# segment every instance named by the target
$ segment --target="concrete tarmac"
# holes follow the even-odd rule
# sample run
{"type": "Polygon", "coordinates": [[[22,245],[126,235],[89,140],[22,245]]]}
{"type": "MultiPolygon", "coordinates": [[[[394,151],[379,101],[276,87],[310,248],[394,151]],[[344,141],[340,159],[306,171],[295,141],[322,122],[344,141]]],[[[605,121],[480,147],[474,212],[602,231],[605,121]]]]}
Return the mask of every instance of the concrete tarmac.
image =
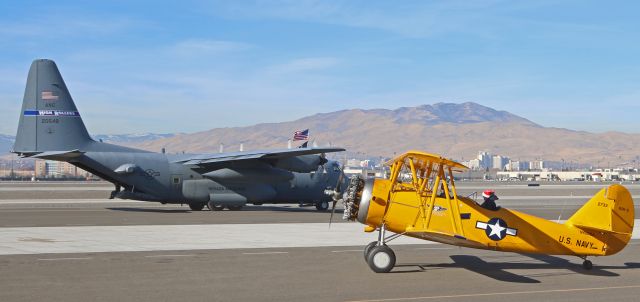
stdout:
{"type": "MultiPolygon", "coordinates": [[[[329,221],[329,212],[319,212],[313,207],[300,207],[296,204],[278,205],[248,206],[238,212],[229,211],[213,212],[205,210],[201,212],[191,211],[188,206],[172,205],[162,205],[158,203],[106,199],[113,188],[111,184],[104,182],[0,182],[0,227],[56,226],[125,225],[154,225],[252,223],[320,223],[329,221]]],[[[459,195],[467,196],[476,193],[473,197],[481,203],[482,198],[477,194],[486,188],[494,188],[500,197],[499,205],[552,220],[567,219],[594,194],[611,183],[564,182],[542,183],[539,187],[529,187],[527,183],[493,182],[459,182],[457,186],[459,195]]],[[[640,184],[624,183],[636,200],[640,200],[640,184]]],[[[340,223],[342,214],[341,206],[339,204],[332,223],[340,223]]],[[[640,214],[640,203],[636,201],[636,212],[640,214]]]]}
{"type": "MultiPolygon", "coordinates": [[[[398,258],[397,266],[390,274],[374,274],[363,260],[362,244],[371,239],[362,236],[361,225],[341,222],[341,209],[336,210],[334,233],[324,232],[330,213],[295,205],[248,206],[241,211],[193,212],[186,206],[106,199],[112,186],[104,182],[81,183],[0,183],[0,237],[7,241],[0,243],[5,249],[27,247],[26,252],[0,256],[0,301],[363,301],[494,301],[500,299],[516,299],[524,301],[637,301],[640,294],[640,241],[635,239],[621,253],[609,257],[593,258],[594,270],[584,271],[577,257],[531,256],[470,249],[438,244],[415,244],[420,242],[395,241],[390,244],[398,258]],[[114,241],[103,240],[106,234],[113,237],[114,241]],[[132,246],[144,247],[132,252],[132,246]]],[[[501,197],[498,204],[549,219],[567,218],[607,183],[541,183],[541,187],[528,187],[526,183],[458,182],[459,195],[468,195],[490,187],[501,197]]],[[[626,184],[636,200],[640,200],[640,184],[626,184]]],[[[636,213],[640,213],[640,202],[636,201],[636,213]]]]}
{"type": "Polygon", "coordinates": [[[389,274],[374,274],[363,260],[362,246],[261,249],[238,249],[186,251],[22,255],[0,257],[0,301],[273,301],[494,301],[504,299],[522,301],[637,301],[640,293],[640,241],[635,241],[618,255],[593,259],[595,267],[590,271],[584,271],[579,258],[502,253],[439,245],[392,245],[398,258],[397,267],[389,274]]]}

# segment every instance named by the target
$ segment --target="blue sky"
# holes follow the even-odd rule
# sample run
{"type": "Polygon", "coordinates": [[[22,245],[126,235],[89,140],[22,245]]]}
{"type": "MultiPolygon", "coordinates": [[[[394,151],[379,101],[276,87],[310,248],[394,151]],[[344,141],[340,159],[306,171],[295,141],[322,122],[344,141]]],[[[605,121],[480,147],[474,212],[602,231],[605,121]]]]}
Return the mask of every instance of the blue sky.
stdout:
{"type": "Polygon", "coordinates": [[[61,1],[5,1],[0,4],[0,107],[0,133],[15,134],[28,67],[34,58],[50,58],[56,61],[91,133],[192,132],[210,129],[291,120],[315,113],[354,108],[393,108],[440,102],[474,102],[520,115],[543,125],[595,132],[614,131],[639,133],[640,93],[640,1],[312,1],[185,1],[162,3],[155,1],[97,1],[93,3],[61,1]]]}

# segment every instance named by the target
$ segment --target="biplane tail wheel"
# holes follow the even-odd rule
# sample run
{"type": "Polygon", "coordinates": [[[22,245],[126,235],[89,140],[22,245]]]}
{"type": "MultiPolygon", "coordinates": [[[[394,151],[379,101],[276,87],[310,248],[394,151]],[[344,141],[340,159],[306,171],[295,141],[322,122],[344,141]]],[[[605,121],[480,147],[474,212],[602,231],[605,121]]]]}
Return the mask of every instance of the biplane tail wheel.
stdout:
{"type": "Polygon", "coordinates": [[[368,261],[368,257],[372,248],[376,246],[377,246],[378,241],[373,241],[371,242],[365,246],[364,251],[364,257],[365,261],[368,261]]]}
{"type": "Polygon", "coordinates": [[[584,260],[583,264],[583,268],[585,268],[587,270],[591,270],[593,266],[592,262],[589,260],[584,260]]]}
{"type": "Polygon", "coordinates": [[[396,257],[394,253],[388,246],[384,245],[380,245],[372,248],[367,259],[367,263],[372,270],[377,273],[386,273],[392,270],[395,265],[396,257]]]}

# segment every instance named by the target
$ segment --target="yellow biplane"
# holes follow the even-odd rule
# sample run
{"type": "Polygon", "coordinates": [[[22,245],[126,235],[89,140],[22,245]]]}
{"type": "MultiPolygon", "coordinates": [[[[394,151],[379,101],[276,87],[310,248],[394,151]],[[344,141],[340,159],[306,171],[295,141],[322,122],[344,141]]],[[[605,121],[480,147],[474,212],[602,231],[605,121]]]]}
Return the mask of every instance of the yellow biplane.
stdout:
{"type": "Polygon", "coordinates": [[[621,185],[612,185],[601,190],[563,224],[504,208],[486,209],[472,199],[457,195],[453,174],[467,169],[464,165],[436,155],[415,151],[410,151],[386,163],[391,166],[389,179],[364,179],[352,176],[342,198],[345,207],[344,218],[358,221],[366,225],[365,232],[379,231],[378,239],[365,247],[365,259],[374,272],[389,272],[395,265],[395,253],[385,244],[402,235],[464,247],[510,252],[533,253],[556,255],[573,255],[582,258],[584,269],[592,269],[592,264],[586,256],[602,256],[615,254],[624,248],[631,238],[634,224],[634,205],[629,191],[621,185]],[[388,230],[396,234],[387,237],[388,230]]]}

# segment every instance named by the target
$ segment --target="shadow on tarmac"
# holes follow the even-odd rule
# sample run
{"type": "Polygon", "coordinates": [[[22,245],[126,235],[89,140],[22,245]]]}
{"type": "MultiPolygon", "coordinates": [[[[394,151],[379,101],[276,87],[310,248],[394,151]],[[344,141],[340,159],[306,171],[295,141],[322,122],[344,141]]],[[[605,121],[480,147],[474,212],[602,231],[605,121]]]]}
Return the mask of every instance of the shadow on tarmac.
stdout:
{"type": "MultiPolygon", "coordinates": [[[[246,206],[238,211],[231,211],[227,209],[220,211],[214,211],[217,212],[224,212],[228,211],[233,212],[265,212],[269,211],[274,212],[291,212],[304,213],[327,214],[331,212],[330,210],[324,211],[320,211],[312,207],[290,207],[268,206],[246,206]]],[[[210,212],[206,208],[201,211],[195,211],[188,209],[181,209],[169,208],[165,209],[161,208],[147,208],[125,207],[109,207],[108,210],[130,212],[144,212],[167,213],[180,213],[203,212],[210,212]]],[[[335,215],[341,215],[344,211],[341,209],[335,209],[335,215]]]]}
{"type": "Polygon", "coordinates": [[[487,262],[476,256],[468,255],[451,255],[452,263],[428,264],[398,264],[395,268],[406,269],[393,271],[390,273],[407,273],[424,272],[438,269],[449,268],[462,268],[488,277],[498,281],[517,283],[542,283],[537,278],[552,276],[570,275],[577,274],[606,277],[616,277],[620,275],[606,269],[636,269],[640,268],[640,263],[628,262],[621,266],[598,266],[596,263],[591,270],[585,270],[580,263],[575,263],[563,258],[547,255],[521,255],[531,259],[509,262],[487,262]],[[519,269],[525,270],[536,269],[564,269],[569,270],[564,272],[557,272],[526,274],[522,275],[513,273],[505,270],[512,270],[519,269]],[[418,269],[408,269],[416,267],[418,269]]]}
{"type": "Polygon", "coordinates": [[[106,209],[115,211],[134,212],[143,212],[164,213],[189,213],[194,211],[183,209],[170,209],[148,208],[144,208],[122,207],[112,207],[110,208],[106,208],[106,209]]]}

